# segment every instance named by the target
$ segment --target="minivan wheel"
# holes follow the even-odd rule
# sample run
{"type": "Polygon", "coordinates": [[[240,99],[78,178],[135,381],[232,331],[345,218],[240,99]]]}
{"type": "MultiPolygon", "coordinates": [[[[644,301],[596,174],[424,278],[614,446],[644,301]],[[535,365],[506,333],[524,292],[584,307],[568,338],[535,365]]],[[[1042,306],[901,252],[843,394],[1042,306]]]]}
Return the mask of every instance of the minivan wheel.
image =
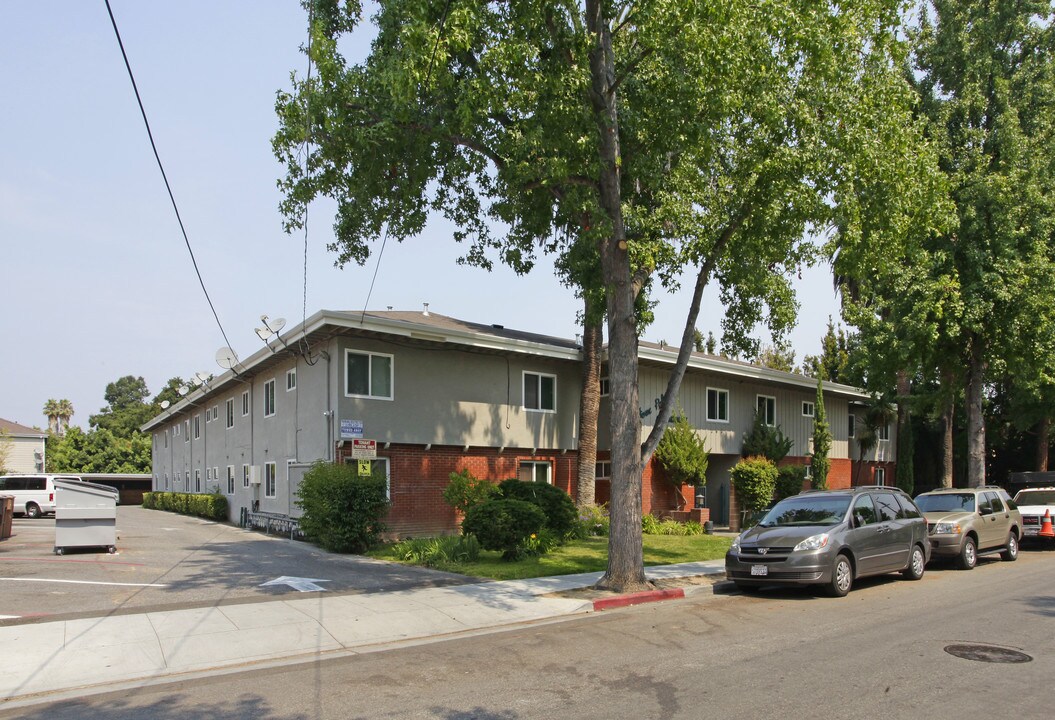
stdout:
{"type": "Polygon", "coordinates": [[[836,559],[833,569],[831,579],[826,587],[829,595],[833,597],[843,597],[847,595],[851,588],[853,580],[853,569],[848,557],[844,554],[840,554],[836,559]]]}
{"type": "Polygon", "coordinates": [[[977,565],[977,551],[975,541],[972,537],[965,538],[959,555],[957,559],[957,565],[960,570],[971,570],[977,565]]]}
{"type": "Polygon", "coordinates": [[[35,519],[40,517],[42,513],[41,512],[39,506],[33,503],[27,503],[25,511],[25,514],[27,518],[35,519]]]}
{"type": "Polygon", "coordinates": [[[1018,539],[1014,532],[1010,532],[1008,537],[1005,549],[1001,554],[1002,561],[1014,561],[1017,559],[1019,550],[1019,544],[1018,539]]]}
{"type": "Polygon", "coordinates": [[[922,579],[925,571],[925,558],[923,550],[919,545],[914,545],[912,551],[909,564],[902,572],[905,579],[916,581],[922,579]]]}

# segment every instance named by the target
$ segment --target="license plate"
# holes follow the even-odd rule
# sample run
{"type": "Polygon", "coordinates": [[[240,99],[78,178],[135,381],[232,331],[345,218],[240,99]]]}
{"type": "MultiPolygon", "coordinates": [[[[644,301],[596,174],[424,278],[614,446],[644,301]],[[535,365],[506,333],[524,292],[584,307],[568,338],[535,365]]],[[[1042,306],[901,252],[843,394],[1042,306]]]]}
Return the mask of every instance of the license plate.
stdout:
{"type": "Polygon", "coordinates": [[[1024,528],[1024,535],[1029,536],[1035,536],[1039,533],[1037,528],[1024,528]]]}
{"type": "Polygon", "coordinates": [[[768,576],[768,566],[764,565],[752,565],[750,573],[753,576],[768,576]]]}

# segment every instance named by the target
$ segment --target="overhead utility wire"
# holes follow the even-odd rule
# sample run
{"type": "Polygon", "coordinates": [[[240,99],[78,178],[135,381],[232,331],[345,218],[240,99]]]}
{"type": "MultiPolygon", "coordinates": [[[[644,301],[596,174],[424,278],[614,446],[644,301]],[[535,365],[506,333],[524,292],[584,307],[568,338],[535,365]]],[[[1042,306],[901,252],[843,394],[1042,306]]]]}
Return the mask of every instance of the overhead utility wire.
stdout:
{"type": "Polygon", "coordinates": [[[131,81],[152,149],[163,179],[197,277],[216,322],[227,346],[231,346],[206,287],[199,269],[172,190],[156,146],[140,94],[118,28],[109,0],[104,0],[117,39],[128,74],[131,81]]]}

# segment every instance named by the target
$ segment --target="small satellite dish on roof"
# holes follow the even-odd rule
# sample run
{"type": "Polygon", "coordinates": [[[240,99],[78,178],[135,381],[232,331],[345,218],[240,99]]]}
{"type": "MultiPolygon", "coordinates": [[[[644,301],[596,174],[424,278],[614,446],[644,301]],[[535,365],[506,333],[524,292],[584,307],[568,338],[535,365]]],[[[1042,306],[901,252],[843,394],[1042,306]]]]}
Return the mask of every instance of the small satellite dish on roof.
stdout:
{"type": "Polygon", "coordinates": [[[180,396],[185,396],[189,393],[189,388],[185,385],[183,385],[176,389],[180,396]]]}
{"type": "Polygon", "coordinates": [[[238,362],[238,358],[235,352],[229,347],[221,347],[216,353],[215,358],[217,364],[222,368],[229,370],[233,368],[238,362]]]}
{"type": "Polygon", "coordinates": [[[202,385],[208,382],[211,376],[211,375],[203,371],[200,371],[195,374],[194,380],[196,385],[202,385]]]}
{"type": "Polygon", "coordinates": [[[285,327],[286,321],[284,318],[278,318],[273,320],[269,320],[266,324],[273,332],[277,334],[285,327]]]}
{"type": "Polygon", "coordinates": [[[170,405],[170,401],[166,400],[165,400],[160,403],[161,410],[162,409],[163,410],[167,409],[170,405]]]}

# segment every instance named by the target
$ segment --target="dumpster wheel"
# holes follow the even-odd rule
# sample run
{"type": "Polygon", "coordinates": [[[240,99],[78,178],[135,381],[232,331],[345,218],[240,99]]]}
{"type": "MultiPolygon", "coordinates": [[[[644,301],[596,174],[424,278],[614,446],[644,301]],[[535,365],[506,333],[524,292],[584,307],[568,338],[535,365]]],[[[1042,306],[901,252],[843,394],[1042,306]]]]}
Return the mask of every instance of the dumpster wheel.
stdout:
{"type": "Polygon", "coordinates": [[[113,545],[107,546],[107,550],[109,554],[115,554],[116,552],[116,547],[113,545]]]}
{"type": "Polygon", "coordinates": [[[64,554],[64,548],[59,547],[55,547],[54,550],[54,554],[58,555],[60,556],[64,554]]]}

